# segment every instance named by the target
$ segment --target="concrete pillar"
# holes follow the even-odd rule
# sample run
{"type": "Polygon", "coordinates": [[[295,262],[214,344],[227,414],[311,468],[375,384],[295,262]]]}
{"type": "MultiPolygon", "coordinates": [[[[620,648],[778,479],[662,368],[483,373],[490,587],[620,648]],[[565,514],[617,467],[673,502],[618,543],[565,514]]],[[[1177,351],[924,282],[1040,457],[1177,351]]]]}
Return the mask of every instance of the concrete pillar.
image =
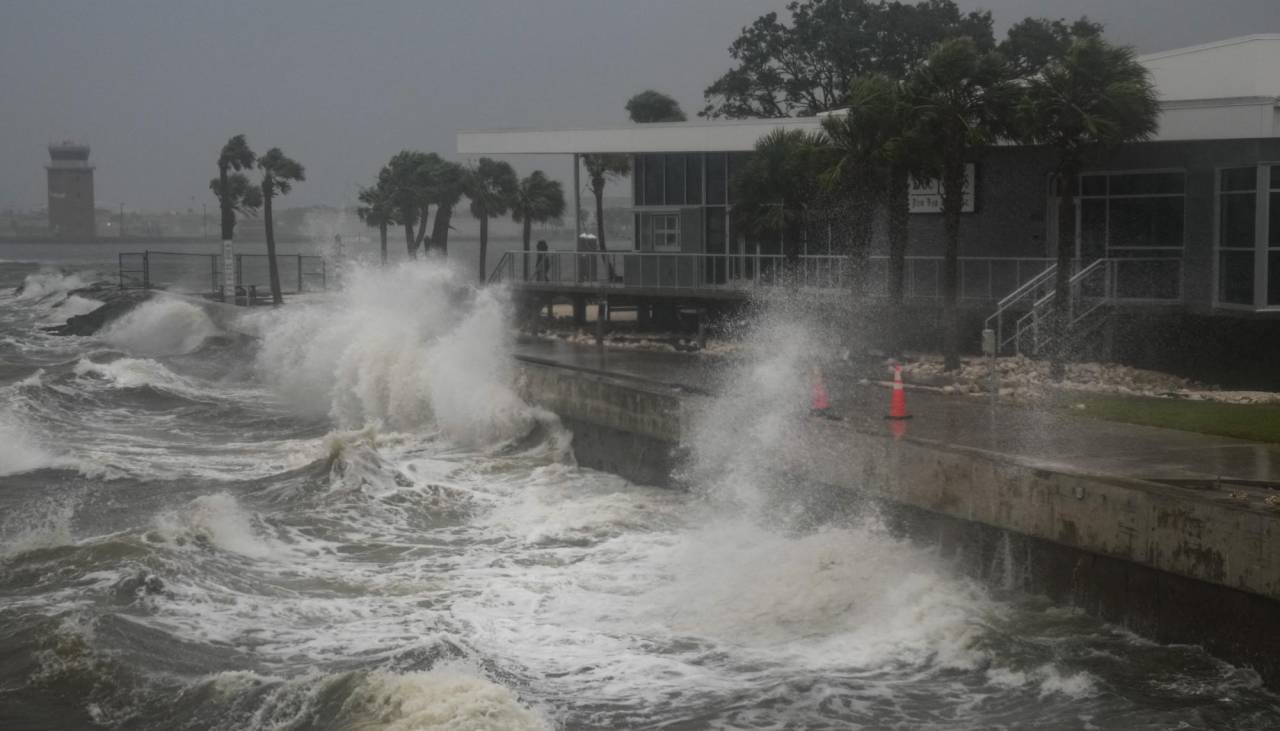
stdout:
{"type": "Polygon", "coordinates": [[[573,308],[573,321],[576,326],[581,326],[585,324],[586,320],[586,312],[587,304],[585,296],[581,295],[575,295],[572,300],[573,308]]]}
{"type": "Polygon", "coordinates": [[[707,308],[699,308],[697,316],[697,341],[699,349],[702,350],[706,348],[706,334],[708,314],[707,308]]]}
{"type": "Polygon", "coordinates": [[[645,327],[650,324],[651,314],[650,305],[646,302],[637,302],[636,307],[636,322],[639,327],[645,327]]]}

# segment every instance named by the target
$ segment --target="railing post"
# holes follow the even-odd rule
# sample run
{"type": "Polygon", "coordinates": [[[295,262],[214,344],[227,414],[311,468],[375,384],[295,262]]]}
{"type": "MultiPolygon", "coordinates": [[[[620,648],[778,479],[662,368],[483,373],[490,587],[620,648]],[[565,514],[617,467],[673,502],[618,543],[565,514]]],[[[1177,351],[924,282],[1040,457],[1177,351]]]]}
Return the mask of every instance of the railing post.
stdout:
{"type": "Polygon", "coordinates": [[[143,281],[144,289],[150,289],[149,264],[149,250],[143,252],[143,281]]]}
{"type": "Polygon", "coordinates": [[[217,255],[210,255],[211,273],[211,294],[215,296],[218,292],[217,276],[218,270],[218,265],[217,255]]]}
{"type": "Polygon", "coordinates": [[[303,288],[302,261],[302,256],[300,253],[297,257],[297,292],[302,294],[303,288]]]}

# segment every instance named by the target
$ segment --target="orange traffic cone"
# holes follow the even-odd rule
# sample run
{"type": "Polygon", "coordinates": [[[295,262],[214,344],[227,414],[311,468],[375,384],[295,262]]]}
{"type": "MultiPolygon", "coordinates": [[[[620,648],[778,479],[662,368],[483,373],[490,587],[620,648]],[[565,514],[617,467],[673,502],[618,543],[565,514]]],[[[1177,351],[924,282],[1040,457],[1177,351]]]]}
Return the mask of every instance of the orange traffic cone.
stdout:
{"type": "Polygon", "coordinates": [[[905,395],[901,373],[902,369],[901,364],[894,364],[894,378],[889,413],[884,418],[897,421],[909,419],[912,417],[906,412],[905,395]]]}
{"type": "Polygon", "coordinates": [[[829,399],[822,373],[819,369],[815,368],[812,370],[811,383],[811,411],[818,413],[825,413],[829,407],[829,399]]]}

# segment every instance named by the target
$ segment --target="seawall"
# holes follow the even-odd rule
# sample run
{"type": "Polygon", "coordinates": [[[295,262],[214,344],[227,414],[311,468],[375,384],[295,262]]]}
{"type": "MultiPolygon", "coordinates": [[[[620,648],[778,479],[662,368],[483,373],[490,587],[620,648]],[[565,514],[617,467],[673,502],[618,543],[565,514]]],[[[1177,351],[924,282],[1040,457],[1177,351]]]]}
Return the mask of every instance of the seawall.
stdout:
{"type": "MultiPolygon", "coordinates": [[[[1156,641],[1198,644],[1227,661],[1253,667],[1271,687],[1280,687],[1280,635],[1272,626],[1280,616],[1280,514],[1241,504],[1223,493],[1042,465],[1004,454],[911,437],[895,440],[889,434],[821,420],[810,420],[804,439],[811,449],[778,467],[797,481],[818,486],[825,499],[848,502],[870,497],[881,505],[892,526],[916,540],[934,542],[969,573],[1007,588],[1039,593],[1130,628],[1156,641]]],[[[518,382],[524,397],[557,413],[574,432],[575,453],[581,465],[613,472],[645,484],[669,485],[682,456],[682,435],[708,395],[687,388],[520,358],[518,382]]]]}

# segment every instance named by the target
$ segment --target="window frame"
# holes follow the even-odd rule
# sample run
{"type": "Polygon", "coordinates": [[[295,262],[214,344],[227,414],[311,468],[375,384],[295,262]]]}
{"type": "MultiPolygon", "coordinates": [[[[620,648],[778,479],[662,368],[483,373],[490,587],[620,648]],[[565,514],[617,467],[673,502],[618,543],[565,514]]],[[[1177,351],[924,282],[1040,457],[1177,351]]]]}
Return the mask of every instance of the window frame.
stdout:
{"type": "Polygon", "coordinates": [[[1250,164],[1236,164],[1217,166],[1213,169],[1214,179],[1213,204],[1212,307],[1216,309],[1263,313],[1280,313],[1280,303],[1272,304],[1267,303],[1269,256],[1272,251],[1280,252],[1280,246],[1271,247],[1270,242],[1270,201],[1272,192],[1280,193],[1280,185],[1273,187],[1271,181],[1271,168],[1280,166],[1280,161],[1261,160],[1250,164]],[[1253,192],[1255,196],[1253,245],[1249,247],[1228,246],[1221,246],[1222,209],[1222,195],[1243,195],[1244,192],[1222,191],[1222,171],[1251,168],[1255,169],[1255,183],[1253,192]],[[1220,282],[1221,255],[1222,251],[1253,251],[1253,295],[1251,304],[1222,302],[1220,282]]]}
{"type": "Polygon", "coordinates": [[[1148,258],[1169,258],[1175,250],[1179,258],[1184,257],[1186,248],[1188,208],[1186,204],[1188,176],[1187,168],[1177,167],[1108,170],[1090,170],[1080,172],[1076,181],[1075,208],[1075,256],[1080,259],[1083,230],[1082,224],[1083,200],[1106,200],[1104,226],[1105,238],[1104,255],[1110,258],[1113,252],[1151,252],[1155,255],[1148,258]],[[1154,198],[1179,198],[1183,200],[1182,213],[1181,242],[1176,246],[1131,246],[1115,245],[1111,243],[1112,208],[1111,201],[1117,199],[1149,199],[1154,198]],[[1182,175],[1182,193],[1112,194],[1110,177],[1149,174],[1176,174],[1182,175]],[[1105,194],[1084,194],[1084,178],[1105,176],[1107,180],[1105,194]]]}
{"type": "Polygon", "coordinates": [[[650,239],[650,251],[657,253],[682,253],[681,214],[677,208],[676,210],[653,211],[645,212],[649,220],[646,231],[650,239]],[[674,236],[674,249],[664,241],[661,248],[658,244],[658,236],[661,229],[663,236],[674,236]],[[658,225],[659,219],[674,221],[674,228],[667,228],[665,224],[660,230],[658,225]]]}

